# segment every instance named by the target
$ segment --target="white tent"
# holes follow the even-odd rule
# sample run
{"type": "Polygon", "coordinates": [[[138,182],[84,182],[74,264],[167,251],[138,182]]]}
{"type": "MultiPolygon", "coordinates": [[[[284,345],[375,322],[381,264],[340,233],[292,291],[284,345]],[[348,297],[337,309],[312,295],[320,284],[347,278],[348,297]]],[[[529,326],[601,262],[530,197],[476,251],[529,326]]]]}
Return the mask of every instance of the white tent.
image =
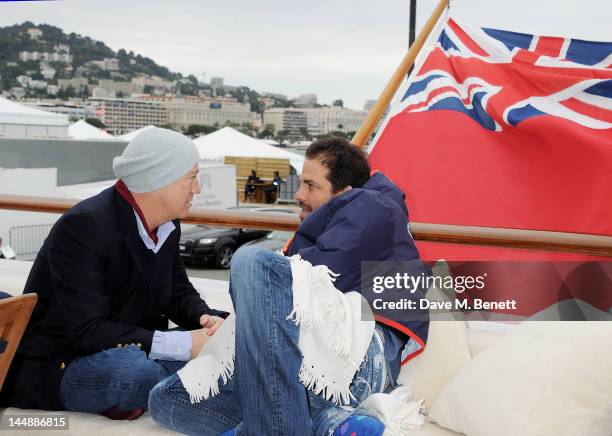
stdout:
{"type": "Polygon", "coordinates": [[[69,136],[75,139],[90,140],[122,141],[122,139],[114,137],[114,136],[102,130],[95,127],[83,120],[79,120],[68,127],[69,136]]]}
{"type": "Polygon", "coordinates": [[[203,160],[219,160],[227,156],[238,157],[272,158],[277,159],[288,159],[291,166],[299,173],[301,172],[304,160],[303,156],[266,144],[261,141],[237,131],[229,127],[225,127],[208,135],[195,139],[194,141],[199,150],[200,156],[203,160]]]}
{"type": "Polygon", "coordinates": [[[60,186],[57,187],[57,194],[64,198],[71,198],[81,200],[94,196],[106,189],[112,186],[116,183],[116,180],[106,180],[108,181],[103,181],[79,184],[60,186]]]}
{"type": "Polygon", "coordinates": [[[23,138],[44,137],[67,137],[68,119],[68,115],[58,114],[33,108],[0,97],[0,136],[23,138]]]}
{"type": "Polygon", "coordinates": [[[149,125],[136,130],[135,130],[123,135],[119,136],[118,138],[129,142],[130,141],[140,133],[151,128],[156,127],[152,125],[149,125]]]}
{"type": "Polygon", "coordinates": [[[272,139],[258,139],[258,141],[260,141],[263,143],[275,146],[279,146],[281,144],[277,141],[272,139]]]}

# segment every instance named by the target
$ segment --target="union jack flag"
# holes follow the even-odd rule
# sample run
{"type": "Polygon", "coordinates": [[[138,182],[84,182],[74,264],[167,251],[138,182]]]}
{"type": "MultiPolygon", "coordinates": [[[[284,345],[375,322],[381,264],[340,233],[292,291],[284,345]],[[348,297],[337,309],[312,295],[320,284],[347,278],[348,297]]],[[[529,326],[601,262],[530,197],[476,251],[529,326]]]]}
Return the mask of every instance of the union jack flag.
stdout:
{"type": "MultiPolygon", "coordinates": [[[[433,223],[529,229],[612,235],[612,56],[612,43],[543,36],[459,24],[448,18],[429,49],[424,49],[412,74],[400,89],[370,152],[370,162],[373,168],[385,172],[405,191],[412,220],[433,223]]],[[[424,258],[495,259],[495,250],[420,244],[421,252],[424,258]]],[[[527,253],[518,258],[532,259],[527,253]]]]}
{"type": "Polygon", "coordinates": [[[436,48],[427,59],[403,96],[399,110],[410,112],[445,109],[461,111],[489,130],[500,131],[535,116],[547,114],[563,118],[594,129],[610,129],[612,125],[612,44],[586,41],[568,38],[544,37],[486,28],[477,28],[458,24],[450,18],[438,40],[436,48]]]}

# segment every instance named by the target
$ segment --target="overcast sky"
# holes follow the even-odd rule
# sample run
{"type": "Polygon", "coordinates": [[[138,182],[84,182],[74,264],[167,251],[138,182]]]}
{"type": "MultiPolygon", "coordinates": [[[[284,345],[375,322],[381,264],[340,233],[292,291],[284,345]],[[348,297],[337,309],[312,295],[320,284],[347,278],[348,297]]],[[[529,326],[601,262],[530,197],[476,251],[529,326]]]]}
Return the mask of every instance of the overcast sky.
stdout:
{"type": "MultiPolygon", "coordinates": [[[[260,0],[228,0],[224,1],[190,0],[163,1],[159,0],[61,0],[46,2],[0,2],[0,27],[29,20],[37,24],[46,23],[104,42],[114,50],[124,48],[151,58],[172,71],[195,75],[206,82],[212,77],[223,77],[226,84],[248,86],[258,91],[278,92],[293,97],[303,93],[316,93],[320,103],[328,103],[337,98],[343,99],[347,107],[360,109],[367,99],[377,98],[406,51],[409,28],[409,0],[314,0],[302,1],[260,0]]],[[[450,15],[467,23],[509,30],[586,39],[612,41],[612,0],[452,0],[450,15]]],[[[417,0],[417,32],[425,22],[438,0],[417,0]]]]}

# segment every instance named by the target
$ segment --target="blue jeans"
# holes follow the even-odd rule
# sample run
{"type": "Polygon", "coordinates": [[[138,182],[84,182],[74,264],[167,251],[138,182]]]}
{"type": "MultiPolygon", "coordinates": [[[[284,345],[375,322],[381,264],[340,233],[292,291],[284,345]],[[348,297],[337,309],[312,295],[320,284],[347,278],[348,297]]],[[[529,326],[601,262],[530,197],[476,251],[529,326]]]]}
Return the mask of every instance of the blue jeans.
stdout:
{"type": "MultiPolygon", "coordinates": [[[[237,251],[232,260],[230,283],[230,290],[236,314],[236,333],[235,372],[232,380],[221,388],[220,394],[192,405],[178,375],[171,376],[154,387],[149,397],[149,409],[155,421],[173,430],[189,434],[217,434],[236,427],[239,435],[320,435],[329,434],[341,423],[350,416],[351,412],[339,407],[306,389],[298,379],[302,358],[298,345],[299,327],[285,317],[292,311],[292,278],[289,260],[268,250],[247,246],[237,251]]],[[[387,391],[395,386],[384,356],[384,337],[378,330],[371,343],[367,354],[350,387],[354,398],[350,406],[356,407],[371,393],[387,391]]]]}
{"type": "Polygon", "coordinates": [[[101,413],[116,407],[123,410],[131,410],[139,408],[147,409],[149,392],[157,383],[180,369],[187,362],[171,361],[156,361],[148,359],[146,353],[134,345],[121,348],[110,349],[77,359],[70,363],[64,371],[60,387],[60,396],[66,410],[93,413],[101,413]]]}

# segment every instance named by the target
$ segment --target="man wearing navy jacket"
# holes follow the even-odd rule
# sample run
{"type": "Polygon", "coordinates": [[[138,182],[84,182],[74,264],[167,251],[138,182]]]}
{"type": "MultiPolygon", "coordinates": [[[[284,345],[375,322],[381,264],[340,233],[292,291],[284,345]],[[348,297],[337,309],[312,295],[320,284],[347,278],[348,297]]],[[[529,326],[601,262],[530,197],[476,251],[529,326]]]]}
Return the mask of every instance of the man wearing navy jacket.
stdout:
{"type": "MultiPolygon", "coordinates": [[[[236,314],[235,367],[233,378],[220,387],[220,394],[192,404],[178,374],[171,376],[157,385],[151,392],[149,406],[153,418],[159,423],[174,430],[190,434],[287,435],[381,435],[385,427],[378,419],[351,412],[306,389],[298,378],[302,357],[298,344],[299,328],[288,317],[293,307],[291,266],[288,258],[256,247],[244,247],[237,251],[232,261],[230,288],[236,314]]],[[[308,149],[300,178],[301,186],[295,197],[301,209],[301,223],[287,251],[288,255],[298,254],[313,265],[324,265],[339,275],[334,285],[343,292],[360,291],[361,266],[364,261],[413,262],[422,265],[408,226],[408,213],[401,190],[381,173],[371,174],[366,154],[344,139],[333,138],[316,141],[308,149]]],[[[428,334],[428,317],[406,321],[377,318],[375,333],[365,357],[351,384],[351,406],[356,408],[369,394],[393,390],[402,363],[423,350],[428,334]]]]}
{"type": "Polygon", "coordinates": [[[183,135],[166,129],[152,128],[137,135],[113,163],[113,169],[119,180],[116,185],[74,206],[57,221],[39,253],[28,278],[24,293],[38,293],[38,301],[7,377],[0,399],[1,405],[38,409],[79,411],[104,414],[112,419],[135,419],[146,410],[149,390],[159,381],[176,371],[198,352],[205,341],[220,325],[224,313],[209,308],[190,283],[179,255],[180,219],[187,215],[194,194],[199,193],[198,168],[199,154],[194,144],[183,135]],[[166,331],[169,319],[186,331],[166,331]]]}

